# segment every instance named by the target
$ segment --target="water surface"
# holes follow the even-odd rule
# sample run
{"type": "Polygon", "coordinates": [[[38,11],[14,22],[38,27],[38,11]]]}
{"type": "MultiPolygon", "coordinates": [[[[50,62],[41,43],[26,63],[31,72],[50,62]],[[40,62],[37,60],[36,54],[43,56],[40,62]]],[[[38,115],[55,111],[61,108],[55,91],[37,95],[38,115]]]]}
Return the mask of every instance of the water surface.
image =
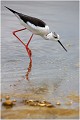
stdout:
{"type": "MultiPolygon", "coordinates": [[[[79,58],[79,27],[79,9],[78,2],[36,2],[26,2],[17,2],[10,2],[4,1],[6,2],[2,2],[1,7],[1,69],[2,67],[1,76],[1,92],[3,96],[7,94],[10,94],[15,96],[17,94],[24,94],[31,93],[34,95],[32,96],[39,95],[37,96],[42,95],[44,99],[48,100],[54,104],[53,99],[58,99],[62,102],[65,103],[65,102],[62,97],[66,98],[66,97],[71,94],[75,94],[77,97],[79,93],[79,74],[78,76],[79,68],[78,60],[79,58]],[[29,58],[25,49],[19,41],[13,36],[12,31],[19,29],[24,27],[19,23],[19,22],[17,18],[9,11],[3,6],[5,6],[9,7],[19,12],[40,18],[48,24],[50,28],[50,31],[54,32],[54,31],[58,33],[60,35],[60,39],[61,41],[68,51],[69,52],[65,52],[63,48],[56,42],[52,41],[47,41],[42,38],[39,36],[34,36],[29,46],[31,48],[32,52],[32,60],[33,58],[31,73],[30,71],[29,77],[29,81],[26,80],[26,74],[28,70],[29,62],[29,58]]],[[[25,43],[27,42],[31,34],[29,31],[26,30],[17,34],[25,43]]],[[[78,108],[78,103],[74,103],[71,107],[75,109],[78,108]]],[[[62,107],[66,108],[67,107],[63,104],[62,107]]],[[[70,106],[66,106],[68,107],[70,110],[70,106]]]]}

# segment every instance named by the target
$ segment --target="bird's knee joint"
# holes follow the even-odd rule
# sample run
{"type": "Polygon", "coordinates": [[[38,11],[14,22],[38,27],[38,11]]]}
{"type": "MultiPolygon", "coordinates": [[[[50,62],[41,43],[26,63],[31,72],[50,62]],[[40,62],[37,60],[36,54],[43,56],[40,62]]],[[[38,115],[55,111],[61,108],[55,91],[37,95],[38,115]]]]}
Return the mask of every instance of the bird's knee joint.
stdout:
{"type": "Polygon", "coordinates": [[[15,35],[15,31],[11,32],[14,34],[12,35],[15,35]]]}

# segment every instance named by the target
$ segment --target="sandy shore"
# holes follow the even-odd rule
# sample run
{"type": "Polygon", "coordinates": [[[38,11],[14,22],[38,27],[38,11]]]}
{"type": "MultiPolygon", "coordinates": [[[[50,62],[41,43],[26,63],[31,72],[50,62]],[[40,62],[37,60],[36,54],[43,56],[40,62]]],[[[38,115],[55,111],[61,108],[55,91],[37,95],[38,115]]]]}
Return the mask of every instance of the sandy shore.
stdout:
{"type": "Polygon", "coordinates": [[[79,111],[77,110],[72,109],[72,110],[67,109],[63,109],[62,107],[62,109],[58,108],[45,108],[37,107],[19,106],[21,107],[16,107],[17,110],[2,110],[2,116],[1,114],[3,120],[4,119],[28,119],[28,118],[32,119],[36,118],[34,119],[42,119],[40,118],[51,119],[51,118],[54,119],[61,119],[59,118],[64,119],[62,118],[69,119],[78,119],[78,115],[79,111]]]}
{"type": "Polygon", "coordinates": [[[54,106],[53,107],[39,106],[38,106],[27,104],[26,105],[24,101],[28,99],[29,100],[35,100],[39,101],[44,100],[42,94],[41,96],[37,95],[33,95],[28,93],[29,94],[22,94],[10,95],[10,99],[13,100],[15,98],[16,101],[13,106],[9,107],[11,106],[3,106],[2,103],[4,103],[5,99],[5,96],[7,95],[2,95],[2,99],[1,104],[2,105],[1,116],[2,119],[45,119],[43,118],[48,119],[69,119],[67,118],[72,119],[78,119],[79,115],[79,111],[78,108],[70,108],[74,105],[73,104],[79,103],[79,97],[75,95],[70,95],[65,98],[66,99],[62,98],[64,99],[64,103],[61,102],[58,102],[61,104],[57,104],[57,101],[59,100],[55,99],[53,100],[53,104],[54,106]],[[72,103],[70,102],[71,100],[72,102],[72,103]],[[63,105],[64,104],[64,107],[63,105]]]}

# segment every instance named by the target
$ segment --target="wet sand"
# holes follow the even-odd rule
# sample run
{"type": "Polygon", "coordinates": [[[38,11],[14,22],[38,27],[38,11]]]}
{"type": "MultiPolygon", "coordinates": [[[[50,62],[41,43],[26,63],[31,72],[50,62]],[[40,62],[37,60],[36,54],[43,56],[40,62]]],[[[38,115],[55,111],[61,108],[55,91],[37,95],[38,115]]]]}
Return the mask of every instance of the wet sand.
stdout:
{"type": "MultiPolygon", "coordinates": [[[[21,94],[11,95],[11,100],[13,100],[15,98],[14,106],[2,106],[1,117],[3,119],[78,119],[79,117],[79,109],[77,108],[75,109],[70,107],[74,106],[72,105],[78,103],[80,102],[80,101],[78,96],[74,95],[72,95],[72,94],[66,97],[65,100],[63,97],[64,102],[59,101],[59,99],[53,99],[53,105],[55,106],[50,107],[42,106],[38,106],[27,104],[26,105],[24,101],[28,100],[32,101],[30,100],[38,100],[36,101],[45,100],[42,95],[40,96],[41,95],[37,95],[33,96],[35,95],[28,93],[30,94],[21,94]],[[57,104],[57,102],[58,100],[60,104],[57,104]],[[66,99],[69,98],[71,99],[66,99]],[[69,102],[72,101],[74,102],[69,102]]],[[[5,101],[5,96],[7,95],[2,96],[3,99],[1,100],[3,100],[2,103],[5,101]]]]}
{"type": "Polygon", "coordinates": [[[57,108],[46,108],[48,109],[37,107],[38,108],[28,107],[27,106],[25,107],[21,106],[21,110],[20,107],[15,109],[16,110],[7,110],[7,113],[6,110],[2,111],[2,119],[76,119],[80,118],[78,116],[78,112],[80,111],[76,110],[65,109],[61,108],[63,109],[57,108]],[[44,112],[44,116],[43,114],[44,112]]]}
{"type": "MultiPolygon", "coordinates": [[[[4,119],[28,119],[28,118],[32,119],[34,118],[53,119],[78,119],[79,117],[79,82],[79,26],[79,11],[78,2],[25,2],[27,1],[19,2],[10,2],[4,1],[6,2],[1,2],[1,37],[1,70],[2,68],[1,75],[1,103],[0,101],[1,107],[1,118],[4,119]],[[24,48],[19,42],[12,34],[12,30],[13,31],[24,27],[20,26],[19,22],[15,16],[9,11],[4,8],[4,6],[7,6],[17,11],[37,17],[45,21],[50,27],[51,31],[56,32],[60,35],[61,39],[60,38],[61,41],[68,51],[67,54],[62,48],[62,47],[55,42],[51,41],[47,41],[42,38],[38,36],[34,36],[29,47],[32,51],[32,65],[29,61],[29,59],[25,49],[24,48]],[[36,106],[32,106],[23,102],[26,100],[31,100],[44,101],[44,100],[51,103],[51,104],[56,107],[36,106]],[[10,106],[5,106],[1,105],[5,102],[5,98],[8,94],[9,95],[11,100],[17,100],[13,103],[16,105],[10,106]]],[[[31,34],[28,30],[25,31],[18,34],[21,39],[26,43],[31,34]]]]}

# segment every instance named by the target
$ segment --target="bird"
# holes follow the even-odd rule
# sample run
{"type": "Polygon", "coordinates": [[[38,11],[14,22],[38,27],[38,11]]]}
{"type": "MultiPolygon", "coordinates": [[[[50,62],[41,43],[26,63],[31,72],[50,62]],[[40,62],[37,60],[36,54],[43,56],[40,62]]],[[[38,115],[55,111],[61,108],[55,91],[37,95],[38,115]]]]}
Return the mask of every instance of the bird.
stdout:
{"type": "Polygon", "coordinates": [[[42,20],[35,17],[30,17],[32,16],[25,15],[19,12],[15,11],[8,7],[4,6],[5,7],[13,13],[14,13],[14,14],[19,20],[22,26],[23,25],[25,28],[19,30],[13,31],[13,35],[25,46],[28,53],[30,59],[31,59],[32,53],[29,47],[28,46],[33,36],[34,35],[38,35],[42,37],[43,39],[47,40],[56,41],[63,47],[66,52],[67,52],[67,50],[63,45],[60,40],[60,38],[59,34],[58,34],[55,32],[50,32],[49,26],[42,20]],[[32,34],[30,38],[31,39],[29,39],[27,44],[23,44],[25,43],[16,35],[16,32],[19,32],[26,29],[29,30],[31,33],[32,31],[32,34]]]}

